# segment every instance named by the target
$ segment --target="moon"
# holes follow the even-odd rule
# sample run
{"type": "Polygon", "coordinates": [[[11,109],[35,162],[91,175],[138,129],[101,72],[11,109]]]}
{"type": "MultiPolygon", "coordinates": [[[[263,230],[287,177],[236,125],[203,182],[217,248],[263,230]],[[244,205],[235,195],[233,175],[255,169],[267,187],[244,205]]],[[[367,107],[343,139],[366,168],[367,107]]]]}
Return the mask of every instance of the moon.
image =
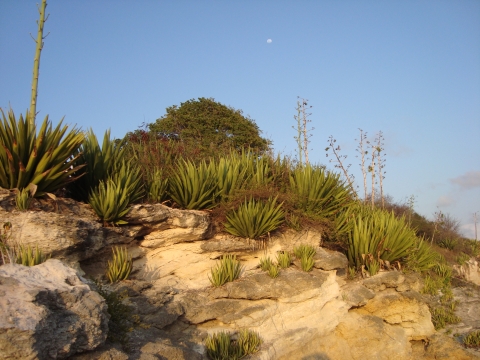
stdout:
{"type": "Polygon", "coordinates": [[[267,39],[267,43],[270,43],[268,44],[272,43],[272,39],[267,39]]]}

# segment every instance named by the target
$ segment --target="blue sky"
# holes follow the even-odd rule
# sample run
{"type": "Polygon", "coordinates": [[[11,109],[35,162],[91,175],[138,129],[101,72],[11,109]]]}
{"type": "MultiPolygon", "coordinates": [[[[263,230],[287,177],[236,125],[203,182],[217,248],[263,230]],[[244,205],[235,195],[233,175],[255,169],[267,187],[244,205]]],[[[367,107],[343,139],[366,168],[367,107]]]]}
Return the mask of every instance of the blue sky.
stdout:
{"type": "MultiPolygon", "coordinates": [[[[434,212],[440,210],[460,220],[465,235],[474,238],[473,212],[480,212],[480,2],[476,0],[328,1],[211,1],[126,1],[122,0],[86,1],[49,0],[47,10],[50,14],[44,32],[49,33],[41,57],[38,100],[39,121],[48,114],[55,125],[65,115],[65,122],[85,130],[91,127],[100,138],[108,128],[114,137],[122,137],[145,122],[150,123],[165,114],[165,108],[193,98],[208,97],[243,111],[256,121],[265,136],[273,141],[275,151],[295,157],[294,119],[297,96],[308,99],[312,109],[310,160],[332,167],[325,155],[328,137],[334,135],[361,189],[361,174],[355,150],[360,127],[372,138],[379,130],[384,132],[386,159],[384,191],[400,203],[414,195],[416,211],[431,219],[434,212]]],[[[11,106],[18,116],[29,107],[33,60],[35,45],[29,34],[36,36],[37,0],[1,0],[0,5],[0,107],[7,109],[11,106]]]]}

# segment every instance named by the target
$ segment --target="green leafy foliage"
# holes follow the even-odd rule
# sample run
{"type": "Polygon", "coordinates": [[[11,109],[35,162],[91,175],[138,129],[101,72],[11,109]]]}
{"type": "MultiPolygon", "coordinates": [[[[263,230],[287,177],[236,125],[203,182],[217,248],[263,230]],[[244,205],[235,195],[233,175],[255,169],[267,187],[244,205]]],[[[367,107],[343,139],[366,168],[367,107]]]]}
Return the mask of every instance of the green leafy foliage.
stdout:
{"type": "Polygon", "coordinates": [[[228,255],[224,255],[219,263],[217,262],[216,266],[211,269],[211,276],[208,277],[213,286],[217,287],[221,286],[227,282],[235,281],[240,275],[243,269],[243,267],[237,259],[235,255],[226,254],[228,255]]]}
{"type": "Polygon", "coordinates": [[[26,211],[29,209],[31,202],[32,199],[30,195],[30,189],[26,188],[19,191],[17,191],[15,198],[16,208],[20,211],[26,211]]]}
{"type": "Polygon", "coordinates": [[[316,252],[315,248],[311,245],[306,244],[302,244],[294,247],[294,254],[297,259],[300,259],[305,256],[307,257],[311,257],[313,258],[315,256],[316,252]]]}
{"type": "Polygon", "coordinates": [[[342,209],[347,208],[354,203],[350,188],[341,181],[339,175],[327,171],[322,167],[307,165],[308,166],[297,167],[290,176],[290,182],[291,190],[296,196],[296,207],[309,214],[316,217],[332,217],[338,214],[342,209]]]}
{"type": "Polygon", "coordinates": [[[20,245],[16,251],[16,263],[26,266],[33,266],[38,265],[46,261],[49,257],[45,256],[42,251],[38,248],[38,244],[33,250],[30,245],[26,246],[20,245]]]}
{"type": "Polygon", "coordinates": [[[454,250],[454,249],[458,243],[456,239],[450,238],[447,238],[439,240],[438,245],[443,248],[445,248],[449,250],[454,250]]]}
{"type": "Polygon", "coordinates": [[[282,209],[282,204],[277,204],[277,198],[271,198],[264,202],[251,199],[246,201],[236,210],[227,215],[227,221],[225,224],[225,230],[233,235],[251,239],[257,239],[266,234],[278,228],[282,223],[284,219],[284,212],[282,209]]]}
{"type": "Polygon", "coordinates": [[[80,170],[81,166],[72,167],[75,161],[74,156],[84,139],[84,134],[75,128],[67,132],[68,126],[62,126],[62,119],[54,129],[46,116],[38,132],[35,124],[31,124],[20,115],[18,122],[12,110],[8,111],[8,119],[1,108],[2,118],[0,125],[0,187],[8,189],[16,189],[20,191],[26,188],[30,188],[31,196],[39,197],[50,194],[72,182],[78,179],[76,172],[80,170]]]}
{"type": "Polygon", "coordinates": [[[165,200],[166,200],[167,196],[168,186],[168,178],[164,177],[163,170],[156,168],[149,177],[148,182],[148,200],[153,203],[160,203],[165,200]]]}
{"type": "Polygon", "coordinates": [[[456,260],[459,265],[463,265],[470,260],[470,256],[462,252],[457,256],[456,260]]]}
{"type": "Polygon", "coordinates": [[[277,262],[281,269],[282,268],[288,268],[291,264],[293,260],[292,257],[291,253],[286,251],[282,251],[277,254],[277,262]]]}
{"type": "Polygon", "coordinates": [[[107,271],[106,275],[110,282],[111,283],[115,283],[119,281],[128,279],[129,276],[132,270],[133,262],[131,255],[129,258],[126,248],[112,247],[113,256],[111,261],[108,261],[107,271]]]}
{"type": "Polygon", "coordinates": [[[274,278],[278,277],[280,271],[278,266],[276,265],[278,264],[271,264],[267,271],[268,275],[272,278],[274,278]]]}
{"type": "Polygon", "coordinates": [[[257,352],[262,341],[258,333],[245,329],[238,332],[238,339],[234,340],[230,333],[221,331],[216,333],[210,334],[206,337],[205,344],[208,358],[214,360],[236,360],[257,352]]]}
{"type": "Polygon", "coordinates": [[[480,330],[476,330],[469,333],[463,338],[463,343],[466,347],[475,348],[480,348],[480,330]]]}
{"type": "Polygon", "coordinates": [[[313,268],[315,263],[314,257],[304,253],[300,259],[301,266],[302,270],[306,272],[310,272],[313,268]]]}
{"type": "Polygon", "coordinates": [[[264,271],[268,271],[269,268],[274,264],[270,257],[264,257],[260,258],[260,268],[264,271]]]}
{"type": "Polygon", "coordinates": [[[126,159],[125,152],[125,148],[120,141],[110,139],[110,131],[106,130],[101,147],[97,138],[91,128],[86,134],[81,147],[78,151],[77,158],[74,163],[81,168],[76,174],[82,177],[77,181],[69,185],[69,189],[72,196],[76,199],[82,201],[87,201],[92,190],[98,187],[101,181],[105,183],[108,179],[113,177],[124,165],[126,159]]]}
{"type": "Polygon", "coordinates": [[[394,214],[377,209],[370,209],[365,207],[359,211],[354,218],[353,227],[348,236],[348,257],[350,264],[358,268],[365,264],[368,254],[378,261],[388,261],[392,263],[397,260],[405,258],[408,254],[410,249],[417,244],[417,238],[414,230],[409,227],[404,218],[396,218],[394,214]]]}
{"type": "Polygon", "coordinates": [[[434,326],[437,331],[445,327],[446,325],[459,323],[462,320],[457,316],[455,315],[454,308],[442,306],[441,306],[430,309],[432,317],[432,322],[434,326]]]}
{"type": "Polygon", "coordinates": [[[249,148],[253,149],[257,154],[269,150],[270,142],[260,136],[260,131],[254,120],[244,116],[240,110],[236,110],[214,101],[214,99],[200,98],[198,100],[192,99],[182,103],[178,106],[174,105],[166,109],[167,113],[161,118],[157,119],[155,123],[149,125],[149,129],[152,133],[174,139],[186,144],[192,144],[206,157],[219,152],[227,152],[231,149],[238,151],[249,148]]]}
{"type": "Polygon", "coordinates": [[[213,163],[207,164],[204,160],[197,166],[191,161],[178,161],[176,173],[169,180],[170,184],[169,191],[171,198],[179,205],[183,208],[196,210],[207,209],[214,207],[216,199],[217,181],[215,170],[215,166],[213,163]]]}
{"type": "Polygon", "coordinates": [[[439,254],[433,250],[431,246],[423,239],[416,238],[414,243],[412,247],[408,250],[408,254],[406,260],[406,266],[410,269],[419,272],[426,271],[438,264],[439,258],[439,254]]]}

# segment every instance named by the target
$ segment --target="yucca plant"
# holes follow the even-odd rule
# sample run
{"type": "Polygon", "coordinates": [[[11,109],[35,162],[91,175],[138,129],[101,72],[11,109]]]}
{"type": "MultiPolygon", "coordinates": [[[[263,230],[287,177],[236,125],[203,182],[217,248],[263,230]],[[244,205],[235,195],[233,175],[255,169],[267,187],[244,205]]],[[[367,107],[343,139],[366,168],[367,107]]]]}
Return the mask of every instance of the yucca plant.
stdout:
{"type": "Polygon", "coordinates": [[[272,278],[274,278],[278,277],[280,271],[278,266],[276,265],[278,264],[271,264],[267,271],[268,275],[272,278]]]}
{"type": "Polygon", "coordinates": [[[25,211],[28,210],[31,203],[32,199],[30,195],[30,190],[27,188],[25,188],[22,190],[17,191],[15,198],[16,208],[21,211],[25,211]]]}
{"type": "Polygon", "coordinates": [[[273,264],[273,262],[270,257],[266,256],[268,257],[264,257],[260,258],[260,268],[264,271],[268,271],[268,270],[273,264]]]}
{"type": "Polygon", "coordinates": [[[310,272],[313,268],[315,263],[314,257],[305,253],[302,256],[300,259],[301,266],[302,270],[306,272],[310,272]]]}
{"type": "Polygon", "coordinates": [[[377,260],[387,261],[392,262],[403,259],[409,254],[409,250],[417,244],[417,238],[414,230],[409,227],[404,217],[398,219],[392,211],[391,213],[377,209],[372,210],[365,207],[360,211],[356,215],[353,222],[353,227],[348,236],[348,258],[351,265],[355,265],[358,268],[365,264],[366,255],[370,255],[377,260]]]}
{"type": "Polygon", "coordinates": [[[277,253],[277,262],[281,269],[282,268],[288,268],[291,264],[293,259],[291,253],[284,251],[277,253]]]}
{"type": "Polygon", "coordinates": [[[168,178],[163,177],[163,171],[157,168],[153,172],[149,177],[148,182],[149,186],[148,187],[148,200],[153,203],[160,203],[165,200],[166,200],[167,196],[168,184],[168,178]]]}
{"type": "Polygon", "coordinates": [[[235,255],[228,254],[223,256],[220,262],[216,264],[216,266],[211,269],[211,276],[208,277],[213,286],[217,287],[221,286],[227,282],[235,281],[240,275],[243,269],[243,267],[237,259],[235,255]]]}
{"type": "Polygon", "coordinates": [[[191,161],[180,160],[177,164],[177,171],[169,180],[169,194],[174,201],[184,209],[196,210],[207,209],[214,207],[216,199],[217,179],[215,172],[215,166],[213,163],[207,164],[204,160],[197,166],[191,161]]]}
{"type": "MultiPolygon", "coordinates": [[[[21,191],[26,188],[30,188],[31,196],[40,197],[52,193],[79,178],[76,174],[82,166],[72,166],[77,158],[73,154],[78,154],[78,150],[84,138],[84,134],[75,128],[67,132],[68,126],[62,126],[63,118],[54,129],[46,116],[38,132],[35,124],[31,124],[20,115],[18,122],[10,109],[7,117],[1,108],[2,118],[0,125],[0,187],[8,189],[17,189],[21,191]]],[[[26,118],[28,119],[28,112],[26,118]]]]}
{"type": "Polygon", "coordinates": [[[115,283],[121,280],[127,280],[132,270],[133,265],[133,261],[131,255],[129,258],[128,253],[126,248],[112,247],[113,256],[111,261],[108,261],[107,271],[106,275],[110,283],[115,283]]]}
{"type": "Polygon", "coordinates": [[[247,176],[247,166],[241,162],[241,158],[237,153],[232,153],[227,157],[221,157],[216,165],[217,185],[217,195],[224,201],[236,191],[243,188],[245,184],[247,176]]]}
{"type": "Polygon", "coordinates": [[[294,249],[294,254],[297,259],[300,259],[305,256],[314,258],[313,257],[315,256],[316,252],[315,248],[311,245],[306,244],[302,244],[298,246],[295,246],[294,249]]]}
{"type": "Polygon", "coordinates": [[[85,138],[77,153],[77,158],[73,163],[78,166],[84,166],[75,173],[82,176],[79,180],[69,185],[69,190],[74,198],[81,201],[87,201],[91,191],[97,187],[101,181],[105,182],[115,174],[122,166],[126,160],[125,153],[125,148],[120,141],[110,138],[110,130],[105,131],[104,137],[101,147],[97,138],[92,129],[90,129],[85,133],[85,138]]]}
{"type": "Polygon", "coordinates": [[[257,239],[266,234],[278,228],[284,220],[284,212],[282,208],[282,203],[277,204],[277,198],[276,197],[265,202],[257,201],[252,198],[241,204],[237,210],[227,214],[227,221],[225,224],[225,230],[233,235],[250,239],[257,239]]]}
{"type": "Polygon", "coordinates": [[[421,272],[429,270],[437,264],[439,260],[439,254],[432,249],[428,242],[423,239],[416,238],[414,241],[414,245],[408,250],[408,254],[406,259],[406,263],[407,267],[415,271],[421,272]]]}
{"type": "Polygon", "coordinates": [[[261,336],[257,332],[246,329],[239,331],[237,343],[239,348],[242,355],[243,356],[256,353],[259,349],[262,342],[261,336]]]}
{"type": "Polygon", "coordinates": [[[16,251],[16,262],[25,266],[34,266],[40,264],[44,262],[48,259],[38,247],[38,244],[35,249],[36,250],[32,249],[30,245],[26,246],[20,245],[16,251]]]}
{"type": "Polygon", "coordinates": [[[353,204],[353,199],[350,188],[341,181],[339,175],[328,172],[322,167],[309,165],[298,167],[290,174],[290,187],[296,198],[295,204],[297,208],[302,210],[308,214],[315,216],[326,217],[333,217],[342,210],[353,204]]]}

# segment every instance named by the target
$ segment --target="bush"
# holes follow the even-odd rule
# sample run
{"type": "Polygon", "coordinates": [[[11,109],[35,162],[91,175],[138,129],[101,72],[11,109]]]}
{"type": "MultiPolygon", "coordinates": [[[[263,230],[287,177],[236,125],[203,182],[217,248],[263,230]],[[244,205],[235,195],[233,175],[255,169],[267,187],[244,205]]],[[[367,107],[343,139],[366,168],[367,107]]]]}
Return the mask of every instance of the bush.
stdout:
{"type": "Polygon", "coordinates": [[[128,253],[126,248],[112,247],[113,256],[112,261],[108,261],[107,273],[106,274],[109,280],[111,284],[119,281],[128,279],[129,276],[132,270],[133,262],[131,257],[128,257],[128,253]]]}
{"type": "Polygon", "coordinates": [[[243,269],[239,261],[237,260],[235,255],[224,255],[221,261],[215,267],[211,269],[211,276],[208,277],[213,286],[217,287],[229,282],[236,280],[240,275],[243,269]]]}
{"type": "Polygon", "coordinates": [[[84,134],[75,128],[67,133],[68,126],[62,126],[62,119],[54,130],[51,124],[46,116],[39,130],[28,122],[28,113],[25,121],[21,114],[18,123],[12,110],[8,111],[8,120],[1,108],[2,117],[0,124],[0,187],[7,189],[16,189],[20,191],[28,188],[32,197],[39,197],[53,193],[79,178],[75,173],[83,166],[72,167],[76,159],[74,157],[84,139],[84,134]]]}
{"type": "Polygon", "coordinates": [[[284,213],[282,209],[282,204],[277,204],[276,202],[277,198],[270,198],[266,203],[252,199],[246,201],[236,210],[227,215],[227,221],[225,224],[225,230],[233,235],[251,239],[257,239],[266,234],[278,228],[282,223],[284,219],[284,213]]]}

